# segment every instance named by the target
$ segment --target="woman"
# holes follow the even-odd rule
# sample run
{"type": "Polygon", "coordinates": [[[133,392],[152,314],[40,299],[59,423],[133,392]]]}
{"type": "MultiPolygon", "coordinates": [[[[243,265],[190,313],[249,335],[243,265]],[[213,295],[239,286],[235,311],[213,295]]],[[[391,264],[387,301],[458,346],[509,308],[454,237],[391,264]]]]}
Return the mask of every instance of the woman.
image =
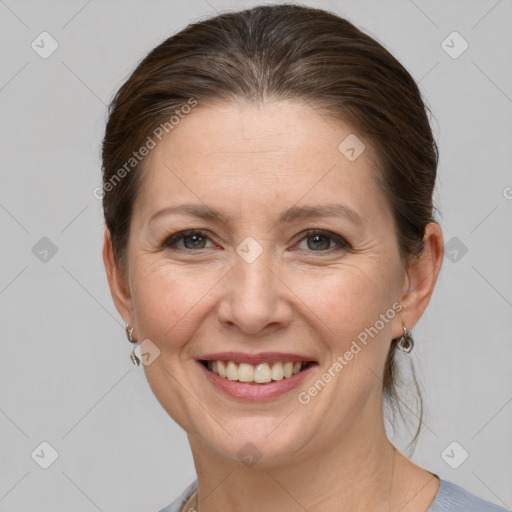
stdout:
{"type": "Polygon", "coordinates": [[[443,233],[433,217],[432,195],[436,177],[437,151],[423,101],[411,76],[381,45],[335,14],[302,6],[280,5],[224,14],[190,26],[151,51],[121,88],[112,102],[103,147],[105,235],[104,260],[113,300],[127,327],[128,340],[138,344],[131,360],[142,364],[153,392],[167,413],[187,432],[198,477],[164,512],[231,510],[386,511],[504,511],[420,467],[398,451],[387,438],[383,419],[382,398],[397,399],[396,351],[407,353],[414,347],[411,332],[429,303],[443,259],[443,233]]]}

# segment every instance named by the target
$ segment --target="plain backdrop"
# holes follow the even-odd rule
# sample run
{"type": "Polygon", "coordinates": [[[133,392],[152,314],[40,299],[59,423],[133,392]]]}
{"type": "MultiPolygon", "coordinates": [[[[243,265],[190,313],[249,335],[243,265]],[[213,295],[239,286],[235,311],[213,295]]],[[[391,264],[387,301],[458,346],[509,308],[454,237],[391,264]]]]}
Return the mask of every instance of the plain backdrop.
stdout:
{"type": "MultiPolygon", "coordinates": [[[[142,368],[134,367],[128,357],[132,347],[125,338],[123,323],[112,303],[101,258],[103,223],[101,205],[92,193],[101,183],[99,149],[104,130],[106,106],[119,86],[149,49],[190,23],[224,10],[255,6],[258,2],[213,0],[161,1],[64,1],[56,2],[0,0],[0,35],[2,54],[0,77],[1,152],[0,218],[1,222],[0,329],[0,512],[156,511],[171,501],[196,477],[186,435],[162,409],[149,389],[142,368]]],[[[512,272],[511,214],[512,210],[512,67],[511,0],[451,1],[336,1],[303,2],[342,14],[383,43],[402,62],[418,82],[431,109],[441,157],[436,199],[446,243],[446,255],[439,281],[428,310],[413,331],[417,345],[412,354],[426,403],[423,433],[412,456],[417,463],[480,496],[510,509],[512,505],[512,272]]],[[[406,431],[394,441],[404,449],[411,437],[406,431]]]]}

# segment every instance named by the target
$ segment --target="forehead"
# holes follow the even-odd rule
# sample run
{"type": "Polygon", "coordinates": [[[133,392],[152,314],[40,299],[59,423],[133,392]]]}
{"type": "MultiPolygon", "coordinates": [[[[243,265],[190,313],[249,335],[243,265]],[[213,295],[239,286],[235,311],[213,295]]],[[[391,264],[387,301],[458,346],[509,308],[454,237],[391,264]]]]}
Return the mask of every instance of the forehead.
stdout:
{"type": "Polygon", "coordinates": [[[138,199],[144,215],[150,215],[158,209],[180,202],[206,202],[210,207],[218,209],[235,208],[239,211],[249,209],[268,212],[283,209],[301,201],[310,204],[341,201],[357,210],[369,203],[366,213],[370,216],[382,214],[382,209],[387,207],[384,197],[374,179],[374,156],[370,144],[349,125],[324,116],[307,104],[300,102],[279,102],[261,106],[250,104],[233,104],[199,105],[187,116],[153,149],[145,163],[144,178],[138,199]],[[365,146],[364,150],[355,160],[345,141],[358,152],[365,146]]]}

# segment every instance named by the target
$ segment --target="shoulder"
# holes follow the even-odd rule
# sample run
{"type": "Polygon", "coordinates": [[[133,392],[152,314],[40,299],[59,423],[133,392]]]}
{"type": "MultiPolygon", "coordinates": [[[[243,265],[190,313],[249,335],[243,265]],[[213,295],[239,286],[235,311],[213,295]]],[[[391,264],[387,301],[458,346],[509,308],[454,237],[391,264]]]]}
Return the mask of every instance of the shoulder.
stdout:
{"type": "Polygon", "coordinates": [[[446,480],[440,479],[440,488],[435,498],[427,512],[508,512],[505,508],[484,500],[472,494],[463,488],[446,480]]]}
{"type": "Polygon", "coordinates": [[[188,500],[192,494],[197,488],[197,479],[191,483],[173,502],[164,508],[158,512],[180,512],[182,507],[188,500]]]}
{"type": "MultiPolygon", "coordinates": [[[[457,485],[446,480],[440,479],[440,488],[435,498],[427,512],[508,512],[507,509],[484,500],[474,495],[457,485]]],[[[197,488],[197,480],[195,480],[170,504],[158,512],[181,512],[182,507],[197,488]]]]}

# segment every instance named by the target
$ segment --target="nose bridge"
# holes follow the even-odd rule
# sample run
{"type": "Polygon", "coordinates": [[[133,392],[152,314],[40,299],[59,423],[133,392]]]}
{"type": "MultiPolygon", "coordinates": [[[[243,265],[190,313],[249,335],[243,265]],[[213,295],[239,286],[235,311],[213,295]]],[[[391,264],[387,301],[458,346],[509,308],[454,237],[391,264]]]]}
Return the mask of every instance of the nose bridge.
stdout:
{"type": "Polygon", "coordinates": [[[271,270],[272,264],[272,251],[268,243],[260,239],[259,243],[252,235],[244,239],[236,248],[236,253],[234,265],[235,272],[234,281],[234,288],[237,294],[244,294],[237,300],[244,300],[243,295],[253,300],[269,302],[273,302],[274,293],[272,279],[273,274],[271,270]]]}
{"type": "Polygon", "coordinates": [[[258,241],[252,237],[246,237],[236,248],[234,256],[233,271],[228,286],[229,291],[222,312],[222,320],[239,325],[240,329],[247,332],[256,333],[263,329],[270,324],[282,324],[288,322],[290,317],[289,309],[284,301],[281,288],[282,284],[275,274],[273,256],[273,251],[266,241],[258,241]]]}

